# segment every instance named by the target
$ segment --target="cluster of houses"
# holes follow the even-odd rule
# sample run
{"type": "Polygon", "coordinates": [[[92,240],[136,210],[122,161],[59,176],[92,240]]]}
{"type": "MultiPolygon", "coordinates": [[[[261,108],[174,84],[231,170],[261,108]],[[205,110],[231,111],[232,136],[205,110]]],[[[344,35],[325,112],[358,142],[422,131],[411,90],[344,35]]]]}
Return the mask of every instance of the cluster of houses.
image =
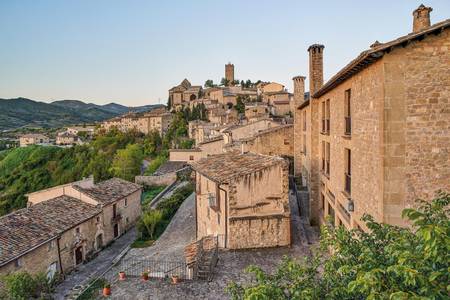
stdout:
{"type": "MultiPolygon", "coordinates": [[[[376,221],[399,226],[407,226],[401,215],[402,209],[414,206],[416,199],[432,199],[438,190],[450,191],[450,106],[449,61],[450,37],[450,19],[431,25],[430,18],[431,8],[421,5],[413,12],[413,32],[386,43],[375,42],[324,84],[323,77],[324,45],[316,44],[309,46],[309,92],[305,92],[305,76],[294,76],[293,124],[266,116],[261,108],[260,115],[244,124],[216,124],[212,122],[194,121],[189,124],[189,134],[196,142],[195,150],[172,149],[169,160],[190,162],[196,174],[197,239],[207,235],[224,235],[227,248],[267,247],[290,244],[290,226],[282,224],[290,220],[284,216],[289,214],[288,193],[288,175],[293,175],[309,199],[309,221],[313,224],[323,224],[330,218],[332,226],[343,226],[348,229],[368,230],[360,218],[365,214],[371,214],[376,221]],[[287,163],[287,167],[279,160],[280,156],[287,163]]],[[[270,93],[266,93],[267,101],[277,101],[270,93]]],[[[255,113],[260,104],[254,103],[255,113]]]]}
{"type": "Polygon", "coordinates": [[[161,108],[155,109],[149,112],[137,113],[131,112],[127,114],[110,119],[103,122],[101,126],[104,129],[108,131],[115,128],[123,132],[131,131],[134,130],[144,134],[148,134],[154,131],[158,132],[161,136],[165,134],[170,126],[173,116],[170,112],[167,111],[165,107],[161,108]]]}
{"type": "MultiPolygon", "coordinates": [[[[189,137],[196,141],[194,149],[171,149],[169,161],[190,163],[194,171],[196,184],[196,235],[198,239],[211,235],[224,236],[224,248],[237,249],[282,246],[290,246],[292,233],[289,194],[289,176],[295,177],[309,198],[309,221],[313,224],[322,224],[331,217],[332,225],[368,230],[360,220],[364,214],[371,214],[376,221],[402,226],[406,225],[401,217],[402,209],[413,206],[416,198],[430,199],[438,189],[450,190],[450,85],[449,81],[450,59],[450,19],[431,26],[430,17],[431,8],[422,5],[413,12],[413,32],[386,43],[375,42],[324,84],[323,75],[324,45],[316,44],[309,46],[309,91],[305,92],[305,76],[293,76],[294,93],[290,94],[283,85],[276,83],[262,83],[253,89],[234,85],[234,65],[225,66],[225,76],[228,86],[204,89],[200,86],[192,86],[188,79],[168,91],[173,110],[204,104],[208,112],[208,121],[189,121],[189,137]],[[244,117],[236,113],[237,99],[245,99],[244,117]]],[[[28,270],[47,269],[51,275],[57,271],[63,273],[73,268],[132,226],[140,213],[141,186],[118,179],[97,183],[86,180],[29,194],[29,207],[0,218],[0,227],[8,229],[0,235],[0,273],[23,268],[28,270]]],[[[145,134],[155,129],[163,135],[170,124],[172,115],[164,110],[147,113],[127,115],[107,121],[102,126],[107,129],[114,127],[124,131],[136,129],[145,134]]]]}
{"type": "Polygon", "coordinates": [[[58,186],[28,194],[28,207],[13,212],[0,218],[0,275],[25,270],[31,273],[44,272],[50,280],[57,274],[64,275],[72,271],[79,265],[91,258],[114,240],[118,238],[134,225],[141,213],[141,186],[118,178],[114,178],[94,184],[92,177],[80,181],[58,186]]]}
{"type": "Polygon", "coordinates": [[[48,136],[44,134],[38,133],[30,133],[19,136],[19,143],[20,147],[24,147],[32,145],[41,145],[46,146],[50,145],[67,146],[77,145],[82,144],[93,136],[95,131],[95,126],[74,126],[70,127],[67,127],[66,130],[57,133],[54,140],[48,136]]]}

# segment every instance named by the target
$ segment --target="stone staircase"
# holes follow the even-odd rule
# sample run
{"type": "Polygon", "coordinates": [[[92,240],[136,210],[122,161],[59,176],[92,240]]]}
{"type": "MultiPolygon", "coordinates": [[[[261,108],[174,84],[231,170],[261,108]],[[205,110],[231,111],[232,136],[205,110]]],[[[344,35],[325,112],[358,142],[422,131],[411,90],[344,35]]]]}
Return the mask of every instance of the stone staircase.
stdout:
{"type": "Polygon", "coordinates": [[[217,264],[218,260],[218,236],[206,236],[199,240],[192,243],[185,247],[185,253],[186,263],[194,269],[194,278],[201,280],[206,280],[211,281],[212,279],[214,269],[217,264]]]}

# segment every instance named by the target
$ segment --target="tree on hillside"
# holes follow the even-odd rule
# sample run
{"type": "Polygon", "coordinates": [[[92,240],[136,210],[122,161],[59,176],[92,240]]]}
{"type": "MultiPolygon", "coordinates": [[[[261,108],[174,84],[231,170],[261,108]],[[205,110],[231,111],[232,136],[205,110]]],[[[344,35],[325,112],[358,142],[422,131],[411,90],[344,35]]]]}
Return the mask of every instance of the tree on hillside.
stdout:
{"type": "Polygon", "coordinates": [[[450,225],[449,214],[450,194],[441,192],[432,202],[418,201],[418,209],[405,209],[402,215],[412,224],[411,228],[402,228],[375,222],[371,216],[364,216],[363,220],[369,230],[368,234],[356,229],[349,231],[342,227],[325,226],[322,231],[321,250],[311,258],[306,258],[301,262],[286,257],[274,274],[268,274],[256,266],[250,266],[247,270],[255,275],[256,280],[248,285],[232,283],[228,287],[233,299],[449,299],[450,285],[450,225]]]}
{"type": "Polygon", "coordinates": [[[220,84],[221,86],[225,86],[226,87],[230,85],[229,79],[228,81],[226,78],[222,78],[220,84]]]}
{"type": "Polygon", "coordinates": [[[118,150],[113,160],[111,169],[114,176],[130,181],[134,181],[134,177],[140,173],[140,169],[143,157],[142,148],[137,144],[130,144],[124,149],[118,150]]]}
{"type": "Polygon", "coordinates": [[[205,81],[204,86],[206,88],[211,88],[216,86],[213,81],[214,80],[209,79],[205,81]]]}
{"type": "Polygon", "coordinates": [[[153,130],[144,138],[143,145],[143,151],[145,155],[148,155],[153,157],[158,154],[162,147],[162,140],[161,136],[159,132],[155,130],[153,130]]]}
{"type": "Polygon", "coordinates": [[[235,108],[238,112],[239,113],[245,113],[245,105],[240,96],[237,97],[237,101],[235,107],[235,108]]]}

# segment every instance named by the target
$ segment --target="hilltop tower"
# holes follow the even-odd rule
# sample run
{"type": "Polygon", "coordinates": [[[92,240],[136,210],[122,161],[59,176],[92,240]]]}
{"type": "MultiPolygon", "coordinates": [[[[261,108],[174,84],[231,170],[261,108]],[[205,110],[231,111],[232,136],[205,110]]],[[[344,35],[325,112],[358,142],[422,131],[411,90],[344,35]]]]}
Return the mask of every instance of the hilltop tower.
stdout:
{"type": "Polygon", "coordinates": [[[313,44],[308,48],[309,56],[309,83],[310,87],[309,91],[311,96],[320,89],[323,85],[323,53],[324,45],[318,44],[313,44]]]}
{"type": "Polygon", "coordinates": [[[225,65],[225,77],[229,84],[230,85],[234,85],[234,64],[229,63],[225,65]]]}

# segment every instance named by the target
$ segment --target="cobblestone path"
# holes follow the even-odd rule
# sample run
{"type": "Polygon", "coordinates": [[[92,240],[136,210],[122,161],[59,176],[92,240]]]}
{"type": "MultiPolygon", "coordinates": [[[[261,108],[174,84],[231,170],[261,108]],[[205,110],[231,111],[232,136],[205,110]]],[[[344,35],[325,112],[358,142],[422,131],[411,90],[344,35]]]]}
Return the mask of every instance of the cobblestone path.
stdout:
{"type": "MultiPolygon", "coordinates": [[[[247,282],[252,279],[250,275],[244,272],[245,268],[252,264],[257,265],[268,271],[273,271],[284,255],[299,258],[310,254],[310,243],[315,243],[317,239],[317,231],[309,226],[300,218],[295,198],[291,195],[290,199],[292,215],[292,236],[293,242],[292,247],[252,250],[228,251],[224,250],[219,253],[219,261],[212,281],[188,281],[175,285],[164,279],[158,280],[154,279],[144,282],[137,278],[129,278],[125,281],[115,282],[112,286],[112,294],[111,299],[132,299],[136,300],[145,299],[229,299],[225,289],[230,281],[247,282]],[[308,242],[306,236],[310,237],[308,242]]],[[[171,259],[182,254],[183,249],[195,236],[194,201],[193,197],[185,201],[178,211],[170,225],[154,246],[142,249],[133,249],[126,256],[171,259]]],[[[98,299],[104,298],[99,295],[98,299]]]]}
{"type": "Polygon", "coordinates": [[[70,295],[78,292],[92,280],[108,269],[111,265],[113,260],[128,246],[135,240],[136,236],[135,230],[133,228],[118,239],[110,246],[99,253],[97,257],[90,261],[77,267],[75,271],[66,276],[65,280],[56,287],[54,294],[54,299],[66,299],[71,298],[70,295]]]}

